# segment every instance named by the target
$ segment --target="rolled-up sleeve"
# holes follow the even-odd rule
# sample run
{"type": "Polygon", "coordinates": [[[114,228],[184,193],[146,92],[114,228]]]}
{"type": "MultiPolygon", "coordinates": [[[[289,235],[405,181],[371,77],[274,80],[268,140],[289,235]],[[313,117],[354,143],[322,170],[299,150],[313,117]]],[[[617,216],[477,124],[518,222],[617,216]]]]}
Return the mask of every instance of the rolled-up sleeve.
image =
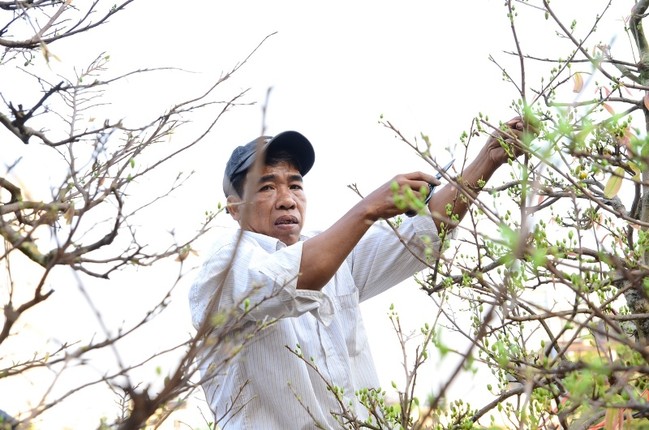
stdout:
{"type": "Polygon", "coordinates": [[[302,241],[288,247],[275,239],[248,232],[217,242],[201,268],[197,277],[190,290],[190,304],[194,326],[199,327],[205,317],[219,311],[237,309],[246,313],[246,319],[259,320],[298,316],[310,312],[325,324],[330,320],[334,308],[329,297],[321,291],[297,290],[297,284],[302,252],[302,241]]]}
{"type": "Polygon", "coordinates": [[[406,219],[398,228],[396,232],[384,222],[378,223],[366,234],[356,247],[348,259],[354,280],[360,291],[360,301],[366,300],[388,289],[429,266],[438,257],[441,244],[435,223],[430,216],[423,215],[406,219]]]}

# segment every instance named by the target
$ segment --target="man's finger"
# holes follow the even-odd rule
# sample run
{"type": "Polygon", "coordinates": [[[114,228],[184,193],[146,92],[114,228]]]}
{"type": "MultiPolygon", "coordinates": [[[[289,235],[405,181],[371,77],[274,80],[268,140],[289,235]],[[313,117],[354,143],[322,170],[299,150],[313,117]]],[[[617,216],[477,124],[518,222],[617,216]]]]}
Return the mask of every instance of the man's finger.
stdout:
{"type": "MultiPolygon", "coordinates": [[[[403,176],[409,181],[422,181],[426,183],[418,185],[427,185],[425,184],[439,185],[441,182],[434,176],[426,173],[420,172],[412,172],[403,176]]],[[[416,189],[420,188],[415,184],[410,184],[411,188],[416,189]]]]}

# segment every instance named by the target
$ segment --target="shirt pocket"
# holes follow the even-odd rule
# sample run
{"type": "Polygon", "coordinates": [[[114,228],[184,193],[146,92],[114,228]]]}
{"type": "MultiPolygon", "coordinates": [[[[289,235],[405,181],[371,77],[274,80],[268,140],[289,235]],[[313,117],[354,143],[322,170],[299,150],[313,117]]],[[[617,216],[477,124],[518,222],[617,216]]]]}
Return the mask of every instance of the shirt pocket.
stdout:
{"type": "Polygon", "coordinates": [[[350,356],[353,357],[357,355],[365,349],[367,344],[367,338],[364,331],[362,319],[359,306],[359,294],[357,289],[354,292],[337,296],[336,300],[341,317],[340,319],[341,327],[350,356]]]}

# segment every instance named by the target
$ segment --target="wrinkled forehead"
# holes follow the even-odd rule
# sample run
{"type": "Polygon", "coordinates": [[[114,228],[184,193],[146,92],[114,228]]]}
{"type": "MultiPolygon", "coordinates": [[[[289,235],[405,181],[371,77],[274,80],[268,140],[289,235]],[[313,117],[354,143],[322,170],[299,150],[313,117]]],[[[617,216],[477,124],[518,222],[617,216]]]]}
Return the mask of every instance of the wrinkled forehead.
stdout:
{"type": "MultiPolygon", "coordinates": [[[[258,176],[260,180],[286,180],[303,182],[303,176],[300,172],[299,167],[287,160],[282,160],[271,163],[265,163],[262,165],[258,176]]],[[[251,174],[246,174],[246,181],[251,175],[251,174]]],[[[251,172],[254,169],[250,169],[251,172]]]]}

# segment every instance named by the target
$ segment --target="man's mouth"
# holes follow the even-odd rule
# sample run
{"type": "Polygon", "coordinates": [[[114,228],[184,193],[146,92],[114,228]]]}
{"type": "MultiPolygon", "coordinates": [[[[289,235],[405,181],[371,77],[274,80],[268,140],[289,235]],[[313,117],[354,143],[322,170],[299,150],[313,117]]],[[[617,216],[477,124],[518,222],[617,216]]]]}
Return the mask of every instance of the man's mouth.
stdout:
{"type": "Polygon", "coordinates": [[[285,215],[280,217],[275,221],[275,225],[285,225],[298,224],[298,220],[295,216],[285,215]]]}

